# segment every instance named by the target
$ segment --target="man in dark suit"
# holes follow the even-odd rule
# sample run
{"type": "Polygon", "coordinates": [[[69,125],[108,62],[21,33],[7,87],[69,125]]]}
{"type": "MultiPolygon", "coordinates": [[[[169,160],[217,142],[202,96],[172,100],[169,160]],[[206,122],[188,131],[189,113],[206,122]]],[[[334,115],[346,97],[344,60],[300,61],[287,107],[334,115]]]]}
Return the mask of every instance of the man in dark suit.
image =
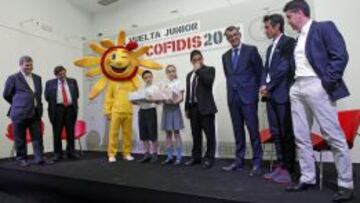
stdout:
{"type": "Polygon", "coordinates": [[[202,131],[205,132],[207,143],[207,150],[205,154],[205,159],[202,165],[204,169],[211,168],[213,165],[216,148],[215,129],[215,115],[217,112],[217,108],[214,99],[213,92],[213,86],[215,78],[215,68],[204,65],[202,53],[198,50],[193,50],[190,55],[191,62],[193,65],[193,70],[187,74],[186,83],[186,89],[185,108],[186,116],[190,119],[193,141],[192,158],[184,164],[190,166],[201,163],[202,155],[202,131]]]}
{"type": "Polygon", "coordinates": [[[261,146],[259,132],[258,109],[258,93],[263,66],[261,58],[256,47],[242,43],[241,42],[241,34],[238,27],[230,26],[225,31],[226,37],[232,48],[225,53],[222,57],[224,72],[226,77],[227,85],[228,104],[231,116],[234,133],[236,144],[236,158],[235,162],[228,166],[223,168],[224,171],[227,171],[243,169],[244,165],[244,160],[246,149],[245,131],[244,126],[245,122],[249,132],[253,153],[253,166],[249,175],[252,176],[256,176],[261,175],[261,165],[263,152],[261,146]]]}
{"type": "Polygon", "coordinates": [[[22,56],[19,61],[21,70],[19,72],[8,77],[4,89],[3,96],[7,102],[11,105],[8,114],[12,121],[15,139],[16,159],[20,165],[25,167],[29,165],[27,158],[26,129],[29,129],[31,135],[34,154],[34,163],[41,165],[48,163],[44,160],[43,153],[43,142],[41,134],[41,119],[43,110],[41,98],[42,92],[42,88],[41,77],[32,73],[33,69],[33,61],[31,57],[27,56],[22,56]]]}
{"type": "Polygon", "coordinates": [[[62,143],[61,136],[63,128],[65,128],[66,134],[67,144],[67,148],[66,150],[68,158],[78,158],[78,156],[75,152],[74,131],[78,110],[78,105],[79,89],[76,80],[71,78],[66,78],[66,69],[62,66],[56,66],[54,71],[56,78],[46,82],[45,91],[45,98],[48,103],[48,108],[49,118],[51,122],[53,127],[54,145],[54,161],[60,161],[63,157],[62,143]]]}
{"type": "Polygon", "coordinates": [[[337,115],[336,101],[350,94],[343,80],[343,76],[348,60],[348,55],[344,39],[336,27],[333,22],[317,22],[310,19],[310,8],[306,1],[302,0],[294,0],[287,3],[283,10],[286,14],[289,25],[299,34],[293,55],[295,81],[290,90],[290,96],[292,116],[295,137],[298,150],[301,173],[300,182],[296,185],[291,186],[286,190],[291,191],[303,191],[316,185],[316,175],[314,154],[310,135],[314,116],[318,122],[323,135],[327,141],[333,154],[336,167],[338,171],[338,190],[333,197],[333,201],[341,201],[348,200],[353,198],[353,183],[352,164],[349,149],[343,132],[340,126],[337,115]]]}
{"type": "Polygon", "coordinates": [[[289,96],[289,91],[291,79],[291,74],[290,60],[293,51],[295,40],[289,37],[284,34],[284,20],[281,14],[272,14],[263,18],[265,33],[268,38],[273,40],[272,44],[267,48],[265,67],[263,71],[260,90],[260,94],[262,97],[262,101],[266,101],[266,105],[268,118],[269,128],[274,142],[278,164],[276,168],[271,172],[264,175],[264,178],[279,183],[290,183],[292,179],[291,176],[295,178],[295,154],[295,143],[292,128],[290,105],[289,96]]]}

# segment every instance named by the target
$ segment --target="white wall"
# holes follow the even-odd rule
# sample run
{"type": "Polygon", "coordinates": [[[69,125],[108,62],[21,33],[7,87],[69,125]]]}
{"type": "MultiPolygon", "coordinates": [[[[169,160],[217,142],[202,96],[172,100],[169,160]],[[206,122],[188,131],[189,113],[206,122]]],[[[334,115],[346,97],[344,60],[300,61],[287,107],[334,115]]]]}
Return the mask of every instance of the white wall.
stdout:
{"type": "MultiPolygon", "coordinates": [[[[260,17],[269,11],[272,12],[276,11],[281,13],[282,7],[287,0],[277,1],[266,0],[246,1],[234,1],[236,4],[212,10],[213,6],[219,2],[209,0],[206,4],[210,9],[202,13],[197,14],[195,9],[203,7],[205,2],[188,0],[172,2],[170,4],[166,0],[150,1],[130,1],[126,2],[120,6],[115,6],[103,12],[94,15],[92,29],[96,33],[101,32],[111,36],[117,33],[120,28],[125,28],[129,34],[142,32],[193,20],[199,20],[201,23],[201,29],[207,30],[220,25],[225,25],[243,23],[245,27],[244,34],[245,42],[257,45],[263,54],[265,48],[269,42],[263,39],[263,34],[259,28],[262,26],[260,17]],[[174,8],[178,8],[182,16],[169,15],[168,11],[174,8]],[[130,27],[133,24],[138,24],[140,27],[136,29],[130,27]],[[258,33],[253,31],[258,29],[258,33]]],[[[334,0],[323,1],[319,0],[309,1],[312,8],[313,17],[317,20],[333,20],[343,34],[347,43],[350,56],[350,62],[345,73],[345,79],[352,95],[338,103],[339,110],[348,109],[359,108],[360,93],[355,88],[359,86],[357,78],[359,71],[356,67],[360,65],[359,57],[356,56],[359,49],[357,38],[360,33],[359,27],[351,23],[360,17],[356,9],[360,7],[360,2],[356,0],[349,0],[341,3],[341,11],[339,8],[339,2],[334,0]]],[[[208,64],[213,65],[217,68],[217,77],[215,87],[215,94],[219,108],[219,113],[216,118],[222,123],[218,127],[218,136],[222,141],[229,142],[233,142],[232,133],[224,91],[224,78],[221,67],[220,56],[226,49],[220,49],[205,53],[205,59],[208,64]]],[[[178,66],[180,78],[184,79],[186,74],[189,70],[190,66],[187,55],[177,55],[179,56],[160,59],[159,61],[165,64],[172,63],[178,66]]],[[[360,150],[358,142],[352,152],[354,162],[360,162],[360,150]]],[[[262,128],[266,125],[264,114],[264,108],[261,104],[259,114],[262,128]]],[[[184,135],[185,140],[190,140],[190,132],[187,125],[184,135]]],[[[292,35],[296,34],[287,27],[287,31],[292,35]]],[[[163,75],[157,74],[158,78],[163,78],[163,75]]],[[[326,157],[331,161],[331,156],[326,157]]]]}
{"type": "MultiPolygon", "coordinates": [[[[77,79],[80,85],[82,84],[82,72],[72,66],[72,62],[75,58],[82,55],[82,43],[80,36],[87,36],[90,32],[90,26],[91,20],[90,15],[83,13],[69,4],[65,1],[51,0],[33,0],[29,1],[23,0],[2,0],[0,3],[0,21],[1,57],[0,91],[2,96],[3,90],[6,78],[10,75],[19,71],[18,64],[19,57],[26,54],[32,56],[34,61],[34,73],[41,75],[44,87],[46,80],[54,78],[53,69],[56,65],[64,65],[68,71],[68,75],[77,79]],[[41,29],[31,22],[25,23],[22,27],[18,23],[32,19],[53,27],[53,32],[48,32],[41,29]]],[[[5,116],[8,110],[9,106],[4,99],[0,99],[0,114],[2,117],[0,121],[0,129],[2,129],[0,140],[0,157],[5,157],[9,155],[12,144],[5,136],[6,125],[11,121],[5,116]]],[[[44,115],[43,119],[46,127],[44,141],[45,151],[53,151],[51,124],[50,126],[47,114],[47,105],[44,101],[44,115]]],[[[83,110],[80,106],[80,119],[83,114],[83,110]]],[[[31,144],[28,149],[32,149],[31,144]]],[[[83,99],[80,98],[81,104],[83,99]]]]}

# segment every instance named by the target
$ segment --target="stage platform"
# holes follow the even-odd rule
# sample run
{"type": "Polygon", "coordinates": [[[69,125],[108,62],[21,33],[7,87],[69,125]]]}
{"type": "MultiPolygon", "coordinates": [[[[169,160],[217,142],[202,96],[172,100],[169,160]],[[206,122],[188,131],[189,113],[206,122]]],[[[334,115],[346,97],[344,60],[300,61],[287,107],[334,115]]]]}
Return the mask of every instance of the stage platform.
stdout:
{"type": "MultiPolygon", "coordinates": [[[[215,203],[249,202],[270,203],[286,202],[291,203],[320,203],[331,202],[331,197],[336,187],[336,178],[334,164],[326,164],[324,174],[325,181],[323,190],[314,190],[298,193],[288,193],[284,191],[285,186],[266,181],[260,177],[248,177],[249,169],[239,172],[224,172],[220,170],[222,166],[229,164],[232,160],[220,159],[216,160],[214,167],[208,170],[204,170],[198,165],[193,167],[179,166],[162,166],[158,164],[145,164],[134,162],[119,161],[113,164],[108,164],[105,152],[86,152],[80,160],[66,160],[49,166],[32,166],[25,168],[19,167],[10,159],[0,159],[0,202],[53,202],[113,202],[130,203],[134,202],[145,203],[151,202],[162,203],[190,203],[194,202],[215,203]]],[[[355,195],[360,196],[360,178],[356,175],[355,182],[356,188],[355,195]]],[[[356,164],[355,170],[360,173],[360,166],[356,164]]],[[[358,202],[360,197],[356,198],[354,202],[358,202]]]]}

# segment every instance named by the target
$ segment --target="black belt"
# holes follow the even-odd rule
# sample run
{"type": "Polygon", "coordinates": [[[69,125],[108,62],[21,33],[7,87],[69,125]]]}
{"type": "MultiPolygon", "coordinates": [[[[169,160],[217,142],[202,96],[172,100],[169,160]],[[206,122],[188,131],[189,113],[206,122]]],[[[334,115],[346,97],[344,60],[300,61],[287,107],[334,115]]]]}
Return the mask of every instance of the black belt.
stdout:
{"type": "Polygon", "coordinates": [[[143,109],[140,108],[140,111],[156,111],[156,108],[154,107],[151,108],[143,109]]]}
{"type": "Polygon", "coordinates": [[[190,103],[191,108],[192,107],[194,107],[198,106],[198,103],[197,102],[193,103],[190,103]]]}
{"type": "Polygon", "coordinates": [[[67,108],[68,107],[73,107],[73,104],[68,105],[66,106],[63,104],[56,104],[56,106],[67,108]]]}

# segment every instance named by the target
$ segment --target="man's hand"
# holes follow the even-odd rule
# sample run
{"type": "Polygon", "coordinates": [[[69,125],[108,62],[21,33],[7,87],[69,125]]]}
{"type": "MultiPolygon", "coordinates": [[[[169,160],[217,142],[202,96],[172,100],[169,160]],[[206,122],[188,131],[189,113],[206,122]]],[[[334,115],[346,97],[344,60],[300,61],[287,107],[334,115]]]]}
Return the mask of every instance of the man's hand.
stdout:
{"type": "Polygon", "coordinates": [[[268,93],[267,89],[265,85],[264,85],[260,87],[259,92],[262,97],[267,97],[268,93]]]}
{"type": "Polygon", "coordinates": [[[107,119],[108,120],[110,121],[111,119],[111,114],[107,114],[105,115],[107,119]]]}

